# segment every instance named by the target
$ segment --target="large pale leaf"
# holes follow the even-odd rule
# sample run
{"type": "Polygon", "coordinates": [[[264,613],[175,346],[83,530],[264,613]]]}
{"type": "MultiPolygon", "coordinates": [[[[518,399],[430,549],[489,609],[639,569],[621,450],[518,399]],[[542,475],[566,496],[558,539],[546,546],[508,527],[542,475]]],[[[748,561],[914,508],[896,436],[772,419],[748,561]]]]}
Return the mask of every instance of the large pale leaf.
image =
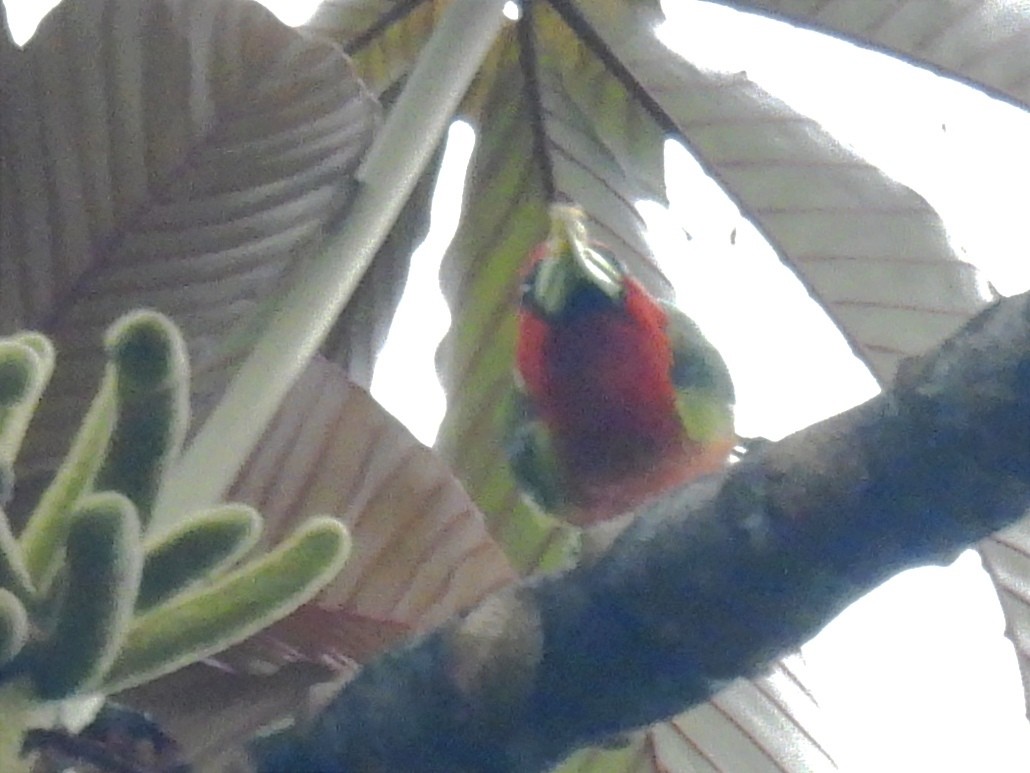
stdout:
{"type": "Polygon", "coordinates": [[[1030,14],[1024,3],[991,0],[822,0],[730,0],[725,5],[762,12],[787,21],[831,33],[909,60],[965,81],[999,97],[1025,105],[1030,104],[1030,63],[1025,55],[1025,42],[1030,31],[1030,14]]]}
{"type": "Polygon", "coordinates": [[[514,578],[503,555],[484,530],[482,516],[445,466],[431,451],[417,442],[364,391],[346,382],[337,367],[315,360],[299,381],[228,496],[254,505],[269,519],[268,539],[274,540],[292,529],[298,517],[317,512],[335,514],[349,526],[355,542],[352,554],[339,578],[319,596],[321,605],[347,607],[353,614],[396,621],[418,628],[436,624],[514,578]]]}
{"type": "MultiPolygon", "coordinates": [[[[932,2],[925,0],[851,2],[840,0],[828,2],[756,2],[745,0],[732,5],[758,9],[790,21],[837,34],[903,56],[979,86],[992,93],[1025,106],[1030,104],[1030,68],[1023,44],[1030,29],[1030,14],[1025,5],[972,0],[965,2],[932,2]]],[[[1027,708],[1030,714],[1030,523],[1024,521],[981,543],[980,550],[986,569],[993,578],[1007,623],[1006,632],[1016,648],[1027,708]]]]}
{"type": "Polygon", "coordinates": [[[275,304],[262,307],[288,277],[291,265],[321,240],[326,223],[346,205],[352,192],[352,176],[377,126],[378,108],[336,46],[304,36],[281,24],[266,9],[245,0],[67,0],[45,19],[26,49],[13,55],[4,71],[0,128],[0,331],[39,327],[55,338],[59,352],[57,370],[22,456],[22,477],[51,470],[99,374],[101,332],[116,317],[130,308],[149,305],[170,314],[186,333],[194,370],[193,403],[197,415],[204,416],[275,304]]]}
{"type": "Polygon", "coordinates": [[[958,256],[938,215],[919,194],[894,181],[838,143],[814,121],[802,116],[740,74],[727,76],[705,72],[655,46],[654,26],[661,15],[648,14],[640,3],[633,13],[617,19],[591,13],[590,17],[640,87],[653,97],[656,108],[677,130],[709,174],[719,182],[833,318],[857,352],[882,382],[889,382],[901,358],[927,350],[957,328],[985,303],[977,289],[975,269],[958,256]]]}
{"type": "Polygon", "coordinates": [[[780,661],[769,675],[751,681],[739,679],[710,701],[667,722],[632,736],[624,747],[617,750],[587,750],[579,753],[559,768],[559,773],[648,773],[652,771],[674,771],[688,773],[710,773],[745,771],[749,773],[779,773],[789,770],[817,773],[838,770],[832,758],[823,745],[829,733],[816,704],[786,661],[780,661]]]}
{"type": "Polygon", "coordinates": [[[1030,717],[1030,517],[1023,520],[980,543],[978,548],[986,568],[994,583],[1006,621],[1005,633],[1012,641],[1015,648],[1020,671],[1022,677],[1027,713],[1030,717]]]}
{"type": "Polygon", "coordinates": [[[209,764],[229,741],[240,744],[263,723],[304,710],[312,685],[352,675],[356,666],[405,636],[439,623],[515,578],[503,553],[488,535],[481,515],[442,461],[418,442],[364,391],[347,381],[338,366],[316,359],[299,379],[236,481],[229,497],[255,505],[267,518],[266,545],[291,531],[301,519],[321,512],[337,515],[352,530],[353,554],[339,577],[311,604],[216,659],[221,668],[200,664],[133,692],[128,699],[156,714],[171,732],[209,764]]]}

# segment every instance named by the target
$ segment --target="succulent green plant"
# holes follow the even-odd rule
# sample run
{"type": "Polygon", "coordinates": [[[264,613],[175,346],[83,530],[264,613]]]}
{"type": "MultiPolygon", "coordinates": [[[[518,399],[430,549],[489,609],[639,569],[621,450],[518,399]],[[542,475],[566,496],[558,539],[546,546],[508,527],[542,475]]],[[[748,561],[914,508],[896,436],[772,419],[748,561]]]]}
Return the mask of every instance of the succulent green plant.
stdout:
{"type": "Polygon", "coordinates": [[[183,337],[172,321],[157,312],[142,309],[123,316],[109,328],[105,341],[108,360],[103,380],[64,461],[19,533],[15,533],[2,508],[12,493],[14,463],[23,437],[53,369],[55,351],[45,335],[24,333],[0,340],[0,717],[0,771],[28,771],[32,761],[21,753],[26,731],[53,728],[76,731],[110,693],[143,683],[225,649],[286,615],[313,596],[338,573],[351,549],[346,526],[329,516],[312,518],[267,553],[247,558],[259,539],[262,517],[247,505],[227,504],[186,516],[156,535],[149,529],[153,504],[166,471],[179,454],[188,420],[189,369],[183,337]]]}

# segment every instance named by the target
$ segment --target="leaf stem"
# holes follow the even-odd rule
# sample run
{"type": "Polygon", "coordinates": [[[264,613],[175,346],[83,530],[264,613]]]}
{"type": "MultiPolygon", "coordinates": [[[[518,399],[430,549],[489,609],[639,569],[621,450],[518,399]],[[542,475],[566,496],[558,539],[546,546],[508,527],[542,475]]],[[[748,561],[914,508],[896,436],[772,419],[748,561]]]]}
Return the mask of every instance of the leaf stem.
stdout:
{"type": "Polygon", "coordinates": [[[502,11],[504,0],[454,0],[443,14],[397,102],[357,174],[359,185],[351,209],[335,233],[330,234],[319,255],[300,273],[294,285],[286,291],[268,327],[228,387],[222,399],[168,477],[159,498],[153,522],[159,532],[184,514],[217,502],[226,491],[297,376],[317,350],[371,262],[432,155],[469,84],[506,21],[502,11]]]}

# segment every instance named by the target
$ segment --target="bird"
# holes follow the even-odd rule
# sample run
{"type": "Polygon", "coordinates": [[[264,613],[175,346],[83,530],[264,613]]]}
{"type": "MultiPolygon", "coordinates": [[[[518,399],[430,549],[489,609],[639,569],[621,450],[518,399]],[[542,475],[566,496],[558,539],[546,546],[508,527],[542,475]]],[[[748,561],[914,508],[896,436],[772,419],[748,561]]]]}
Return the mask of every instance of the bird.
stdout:
{"type": "Polygon", "coordinates": [[[585,212],[574,204],[552,204],[548,238],[532,250],[526,263],[518,307],[513,390],[506,411],[503,445],[519,491],[540,511],[583,529],[631,512],[660,493],[724,468],[737,442],[733,414],[735,391],[725,360],[692,320],[674,306],[651,295],[610,250],[590,239],[585,212]]]}

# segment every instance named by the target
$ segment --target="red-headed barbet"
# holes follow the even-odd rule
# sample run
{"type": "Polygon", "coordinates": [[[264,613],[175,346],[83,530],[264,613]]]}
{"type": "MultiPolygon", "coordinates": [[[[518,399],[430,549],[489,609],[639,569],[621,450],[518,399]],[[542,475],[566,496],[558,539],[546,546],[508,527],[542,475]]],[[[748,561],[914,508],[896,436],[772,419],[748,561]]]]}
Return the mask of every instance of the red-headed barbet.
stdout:
{"type": "Polygon", "coordinates": [[[520,304],[515,374],[516,390],[508,418],[506,448],[514,475],[524,494],[544,512],[583,527],[629,512],[654,495],[724,467],[736,441],[733,422],[734,387],[722,357],[686,315],[649,294],[606,249],[590,241],[583,212],[574,206],[553,205],[549,238],[531,253],[520,304]]]}

